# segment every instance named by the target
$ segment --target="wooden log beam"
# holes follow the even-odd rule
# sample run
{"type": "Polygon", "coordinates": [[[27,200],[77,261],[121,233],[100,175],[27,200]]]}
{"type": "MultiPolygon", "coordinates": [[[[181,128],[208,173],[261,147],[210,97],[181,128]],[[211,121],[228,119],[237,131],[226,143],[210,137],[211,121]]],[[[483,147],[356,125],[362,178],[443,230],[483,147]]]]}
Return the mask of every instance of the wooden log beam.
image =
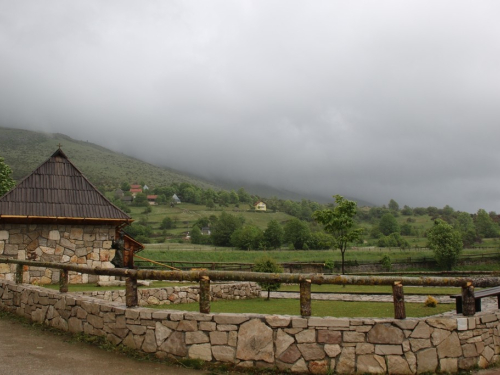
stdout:
{"type": "MultiPolygon", "coordinates": [[[[360,285],[392,285],[398,281],[407,286],[451,286],[462,287],[471,282],[472,278],[458,277],[405,277],[371,276],[335,275],[313,274],[279,273],[270,273],[227,271],[196,270],[188,271],[142,270],[98,267],[92,268],[81,266],[57,263],[20,260],[0,258],[0,263],[21,264],[36,267],[45,267],[90,274],[124,277],[134,277],[138,279],[192,281],[197,282],[204,276],[209,277],[211,281],[239,281],[272,282],[299,284],[305,280],[311,280],[312,284],[360,285]]],[[[488,277],[474,281],[475,287],[491,287],[500,285],[500,278],[488,277]]]]}
{"type": "Polygon", "coordinates": [[[18,264],[16,265],[15,280],[16,284],[22,284],[23,280],[23,264],[18,264]]]}

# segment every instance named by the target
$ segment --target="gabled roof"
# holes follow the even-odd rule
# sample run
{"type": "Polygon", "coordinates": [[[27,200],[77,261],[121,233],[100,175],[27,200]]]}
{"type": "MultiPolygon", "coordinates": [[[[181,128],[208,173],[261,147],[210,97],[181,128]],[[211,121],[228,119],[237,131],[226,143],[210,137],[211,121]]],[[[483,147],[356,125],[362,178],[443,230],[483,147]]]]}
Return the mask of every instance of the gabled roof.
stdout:
{"type": "Polygon", "coordinates": [[[112,223],[124,223],[133,221],[129,216],[109,201],[69,160],[62,150],[58,149],[53,155],[13,189],[0,198],[0,221],[4,222],[13,220],[30,221],[36,220],[49,221],[73,220],[86,221],[106,221],[112,223]]]}

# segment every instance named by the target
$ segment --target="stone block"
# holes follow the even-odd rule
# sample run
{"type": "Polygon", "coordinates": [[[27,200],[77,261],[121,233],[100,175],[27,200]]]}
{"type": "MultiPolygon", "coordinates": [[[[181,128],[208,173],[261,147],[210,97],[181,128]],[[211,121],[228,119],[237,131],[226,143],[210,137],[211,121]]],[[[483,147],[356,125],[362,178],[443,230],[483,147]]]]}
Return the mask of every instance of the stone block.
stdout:
{"type": "Polygon", "coordinates": [[[275,356],[278,357],[293,343],[295,342],[294,338],[286,333],[281,329],[280,328],[276,334],[275,345],[275,356]]]}
{"type": "Polygon", "coordinates": [[[341,327],[348,328],[349,326],[349,319],[323,318],[317,317],[313,317],[308,319],[308,326],[311,327],[341,327]]]}
{"type": "Polygon", "coordinates": [[[186,332],[185,339],[187,345],[194,344],[198,344],[207,343],[210,341],[208,335],[205,333],[201,331],[196,331],[194,332],[186,332]]]}
{"type": "Polygon", "coordinates": [[[343,332],[343,341],[347,343],[360,343],[365,342],[365,335],[366,334],[357,332],[351,331],[347,331],[343,332]]]}
{"type": "Polygon", "coordinates": [[[189,348],[188,353],[189,358],[198,359],[200,359],[206,361],[211,361],[212,359],[212,350],[210,344],[206,343],[208,344],[199,344],[193,345],[189,348]]]}
{"type": "Polygon", "coordinates": [[[402,355],[403,353],[402,346],[400,345],[375,345],[375,354],[382,355],[402,355]]]}
{"type": "Polygon", "coordinates": [[[451,374],[457,373],[458,369],[458,359],[456,358],[445,358],[440,360],[440,371],[446,373],[453,373],[451,374]]]}
{"type": "Polygon", "coordinates": [[[321,360],[317,361],[310,361],[308,365],[308,367],[309,373],[314,374],[327,374],[329,371],[329,367],[328,360],[321,360]]]}
{"type": "Polygon", "coordinates": [[[296,338],[297,343],[311,343],[316,342],[316,330],[312,329],[308,329],[300,332],[295,335],[295,340],[296,338]]]}
{"type": "Polygon", "coordinates": [[[417,373],[423,373],[427,372],[431,373],[435,373],[438,366],[438,361],[437,352],[436,348],[430,348],[419,351],[416,355],[417,357],[417,373]]]}
{"type": "Polygon", "coordinates": [[[234,347],[226,346],[213,346],[212,349],[212,354],[214,358],[218,361],[223,362],[228,362],[232,363],[235,362],[235,349],[234,347]]]}
{"type": "Polygon", "coordinates": [[[372,329],[368,332],[367,339],[368,343],[381,344],[402,344],[404,337],[403,331],[397,327],[387,324],[379,324],[374,325],[372,329]]]}
{"type": "Polygon", "coordinates": [[[385,374],[387,369],[385,361],[382,356],[374,355],[360,355],[357,359],[357,363],[356,365],[358,373],[370,373],[381,374],[379,373],[385,374]]]}
{"type": "Polygon", "coordinates": [[[440,359],[447,358],[456,358],[462,356],[462,348],[458,336],[456,332],[452,332],[450,335],[437,346],[437,351],[440,359]]]}
{"type": "Polygon", "coordinates": [[[264,323],[258,319],[253,319],[246,322],[241,325],[239,330],[236,357],[241,360],[261,360],[270,363],[274,363],[273,331],[273,330],[264,323]]]}
{"type": "Polygon", "coordinates": [[[411,370],[409,365],[406,359],[400,356],[395,356],[391,355],[387,357],[387,365],[388,373],[390,374],[409,375],[414,373],[415,372],[411,370]]]}
{"type": "Polygon", "coordinates": [[[323,330],[318,330],[317,341],[318,343],[333,344],[340,344],[342,340],[342,335],[341,331],[323,330]]]}
{"type": "Polygon", "coordinates": [[[422,339],[426,339],[430,338],[432,331],[432,329],[424,322],[422,321],[418,323],[418,324],[409,337],[413,338],[422,339]]]}

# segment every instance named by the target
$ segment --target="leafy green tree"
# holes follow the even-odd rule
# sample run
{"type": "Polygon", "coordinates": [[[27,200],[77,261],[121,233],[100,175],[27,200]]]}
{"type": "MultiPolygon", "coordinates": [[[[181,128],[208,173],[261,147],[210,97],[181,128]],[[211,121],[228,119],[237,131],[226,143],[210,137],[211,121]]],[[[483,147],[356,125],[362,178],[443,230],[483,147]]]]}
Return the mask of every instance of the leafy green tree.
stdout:
{"type": "Polygon", "coordinates": [[[401,225],[400,231],[401,235],[407,236],[411,236],[414,234],[414,230],[412,225],[408,223],[405,223],[401,225]]]}
{"type": "Polygon", "coordinates": [[[339,195],[334,195],[336,206],[332,209],[327,209],[315,211],[313,214],[313,218],[319,223],[323,225],[326,232],[333,235],[335,247],[340,249],[342,258],[342,274],[345,274],[345,253],[349,243],[357,241],[361,237],[363,230],[362,228],[357,228],[354,219],[357,209],[357,203],[346,199],[339,195]]]}
{"type": "Polygon", "coordinates": [[[459,255],[463,247],[461,234],[458,231],[454,230],[452,226],[442,220],[439,219],[434,222],[434,226],[427,232],[428,247],[434,251],[434,255],[437,262],[440,266],[450,270],[456,264],[459,255]]]}
{"type": "Polygon", "coordinates": [[[2,196],[15,187],[15,182],[11,176],[12,172],[11,168],[6,164],[4,162],[4,158],[0,157],[0,197],[2,196]]]}
{"type": "Polygon", "coordinates": [[[399,233],[391,233],[390,235],[383,237],[379,239],[377,245],[380,247],[398,247],[402,249],[409,248],[410,246],[407,240],[402,237],[399,233]]]}
{"type": "Polygon", "coordinates": [[[244,250],[259,249],[261,248],[263,240],[263,233],[261,229],[253,225],[246,225],[235,230],[231,237],[231,244],[234,246],[244,250]]]}
{"type": "Polygon", "coordinates": [[[405,205],[401,211],[401,214],[406,216],[410,216],[413,215],[413,209],[410,207],[406,205],[405,205]]]}
{"type": "Polygon", "coordinates": [[[310,230],[308,224],[302,221],[297,218],[292,218],[285,224],[284,231],[284,237],[286,242],[291,243],[296,250],[301,250],[306,248],[306,244],[310,237],[310,230]]]}
{"type": "MultiPolygon", "coordinates": [[[[277,273],[282,273],[283,269],[274,259],[266,256],[258,260],[254,265],[253,270],[254,272],[277,273]]],[[[267,300],[269,300],[271,291],[277,291],[280,287],[282,283],[274,282],[258,282],[262,289],[268,291],[267,300]]]]}
{"type": "Polygon", "coordinates": [[[391,199],[388,205],[388,207],[391,211],[398,212],[399,210],[399,204],[393,199],[391,199]]]}
{"type": "Polygon", "coordinates": [[[332,236],[327,234],[323,232],[312,232],[308,241],[307,240],[307,245],[308,249],[315,250],[326,250],[332,248],[333,242],[334,242],[332,236]]]}
{"type": "Polygon", "coordinates": [[[131,187],[129,183],[127,182],[123,182],[120,186],[121,190],[125,192],[125,191],[129,191],[131,187]]]}
{"type": "Polygon", "coordinates": [[[244,222],[243,218],[239,218],[226,212],[222,212],[218,219],[216,223],[214,223],[211,230],[211,234],[212,240],[214,245],[221,246],[231,246],[231,237],[234,231],[242,226],[244,222]]]}
{"type": "Polygon", "coordinates": [[[469,213],[465,212],[459,212],[456,218],[453,226],[455,230],[461,233],[462,238],[463,246],[466,247],[470,246],[475,243],[478,239],[476,233],[476,229],[473,218],[469,213]]]}
{"type": "Polygon", "coordinates": [[[202,239],[203,237],[201,231],[201,230],[196,224],[192,229],[190,233],[191,242],[194,244],[198,244],[202,243],[202,239]]]}
{"type": "Polygon", "coordinates": [[[149,203],[147,199],[147,195],[144,193],[138,193],[135,197],[133,203],[134,206],[142,207],[146,207],[149,206],[149,203]]]}
{"type": "Polygon", "coordinates": [[[499,226],[493,221],[488,213],[483,209],[479,209],[476,215],[475,220],[475,224],[478,235],[483,238],[494,238],[499,236],[499,226]]]}
{"type": "Polygon", "coordinates": [[[175,227],[174,222],[171,217],[167,216],[161,222],[159,228],[162,229],[170,229],[175,227]]]}
{"type": "Polygon", "coordinates": [[[378,226],[380,230],[380,232],[387,236],[391,234],[392,233],[398,233],[400,232],[400,228],[398,223],[395,217],[390,213],[387,213],[382,216],[378,226]]]}
{"type": "Polygon", "coordinates": [[[237,190],[237,194],[239,198],[239,202],[244,203],[249,203],[251,202],[251,198],[249,194],[247,193],[243,187],[242,187],[237,190]]]}
{"type": "Polygon", "coordinates": [[[281,247],[283,243],[284,239],[284,230],[278,221],[273,219],[274,220],[269,221],[266,228],[264,232],[264,243],[267,248],[277,249],[281,247]]]}
{"type": "Polygon", "coordinates": [[[229,194],[229,203],[234,204],[238,204],[239,202],[239,197],[237,193],[233,190],[231,190],[229,194]]]}

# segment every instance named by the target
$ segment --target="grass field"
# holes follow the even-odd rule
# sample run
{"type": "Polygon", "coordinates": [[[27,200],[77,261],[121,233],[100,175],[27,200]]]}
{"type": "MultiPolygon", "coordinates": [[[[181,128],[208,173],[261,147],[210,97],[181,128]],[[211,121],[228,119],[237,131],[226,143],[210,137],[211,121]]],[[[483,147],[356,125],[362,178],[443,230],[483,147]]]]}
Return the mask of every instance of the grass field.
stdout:
{"type": "MultiPolygon", "coordinates": [[[[230,262],[253,263],[260,258],[264,256],[268,256],[273,258],[279,262],[318,262],[322,263],[327,260],[340,261],[341,257],[340,251],[336,250],[295,250],[251,251],[234,250],[230,248],[216,248],[212,246],[204,246],[198,245],[190,247],[186,247],[181,244],[158,244],[156,245],[149,245],[138,255],[151,259],[162,261],[209,262],[230,262]]],[[[393,263],[399,261],[405,261],[409,259],[419,259],[425,257],[433,259],[433,251],[426,249],[414,250],[405,250],[381,248],[360,248],[356,249],[349,249],[346,253],[346,260],[355,260],[359,262],[379,262],[384,255],[389,255],[393,263]]],[[[463,250],[463,255],[482,253],[487,254],[499,254],[499,249],[482,249],[480,250],[463,250]]]]}
{"type": "MultiPolygon", "coordinates": [[[[392,303],[380,302],[355,302],[333,301],[321,301],[313,300],[311,306],[312,316],[321,317],[327,316],[352,318],[359,317],[382,318],[389,318],[394,317],[394,308],[392,303]]],[[[267,314],[290,315],[300,315],[300,310],[299,301],[291,299],[273,299],[269,300],[258,298],[260,299],[240,300],[211,302],[211,312],[216,313],[250,313],[267,314]]],[[[412,303],[405,303],[407,317],[420,317],[434,315],[449,311],[454,308],[454,304],[439,304],[434,308],[424,306],[424,304],[412,303]]],[[[199,305],[195,303],[191,304],[149,306],[156,309],[169,309],[189,311],[199,311],[199,305]]]]}

